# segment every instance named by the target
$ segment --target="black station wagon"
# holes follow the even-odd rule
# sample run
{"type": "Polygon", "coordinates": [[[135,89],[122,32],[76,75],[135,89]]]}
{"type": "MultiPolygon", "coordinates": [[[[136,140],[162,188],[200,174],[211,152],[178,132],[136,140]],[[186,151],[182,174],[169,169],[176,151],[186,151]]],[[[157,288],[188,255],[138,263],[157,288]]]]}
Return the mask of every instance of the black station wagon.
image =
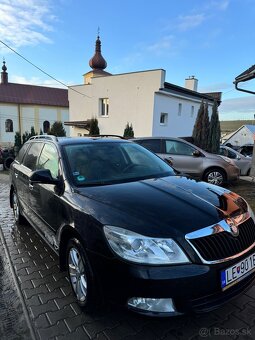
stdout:
{"type": "Polygon", "coordinates": [[[127,306],[131,310],[149,315],[176,315],[192,311],[199,312],[212,310],[250,287],[255,277],[255,228],[254,215],[246,201],[235,193],[223,188],[178,175],[174,171],[167,163],[148,150],[133,142],[115,138],[58,138],[51,136],[36,136],[25,143],[12,165],[10,171],[10,202],[17,224],[24,216],[41,236],[59,255],[61,269],[66,270],[74,293],[80,306],[89,311],[100,307],[106,300],[127,306]]]}

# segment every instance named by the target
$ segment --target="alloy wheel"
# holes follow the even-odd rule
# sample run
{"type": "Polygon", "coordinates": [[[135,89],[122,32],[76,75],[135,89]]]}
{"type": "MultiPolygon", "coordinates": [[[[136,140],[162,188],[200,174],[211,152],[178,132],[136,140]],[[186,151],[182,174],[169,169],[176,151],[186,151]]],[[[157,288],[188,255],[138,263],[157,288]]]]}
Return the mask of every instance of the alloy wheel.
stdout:
{"type": "Polygon", "coordinates": [[[222,184],[224,179],[222,174],[221,173],[217,171],[213,171],[208,174],[208,178],[207,179],[208,183],[217,185],[221,185],[222,184]]]}
{"type": "Polygon", "coordinates": [[[13,192],[13,210],[15,222],[18,222],[19,220],[20,213],[19,209],[19,205],[17,196],[15,192],[13,192]]]}
{"type": "Polygon", "coordinates": [[[87,295],[87,278],[85,272],[84,262],[80,253],[77,248],[73,247],[69,249],[68,260],[68,265],[70,281],[74,292],[78,301],[83,303],[86,299],[87,295]]]}

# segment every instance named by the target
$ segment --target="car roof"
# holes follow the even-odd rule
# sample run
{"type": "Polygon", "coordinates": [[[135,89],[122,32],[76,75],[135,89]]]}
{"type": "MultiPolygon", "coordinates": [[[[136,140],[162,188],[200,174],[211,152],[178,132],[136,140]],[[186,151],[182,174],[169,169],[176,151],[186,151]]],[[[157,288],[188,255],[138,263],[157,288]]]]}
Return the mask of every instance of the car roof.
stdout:
{"type": "Polygon", "coordinates": [[[106,136],[90,137],[58,137],[50,135],[45,135],[41,136],[35,136],[29,139],[29,143],[31,141],[41,142],[42,141],[52,141],[60,145],[80,144],[87,143],[110,143],[108,142],[114,143],[118,143],[129,142],[129,141],[125,139],[120,137],[114,138],[112,137],[110,138],[106,136]]]}

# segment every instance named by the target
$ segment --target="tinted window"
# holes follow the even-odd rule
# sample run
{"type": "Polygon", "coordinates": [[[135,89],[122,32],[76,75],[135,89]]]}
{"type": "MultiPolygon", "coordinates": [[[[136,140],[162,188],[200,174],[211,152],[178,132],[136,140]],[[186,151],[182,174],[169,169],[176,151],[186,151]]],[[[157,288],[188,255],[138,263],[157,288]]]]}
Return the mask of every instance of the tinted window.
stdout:
{"type": "Polygon", "coordinates": [[[138,141],[139,144],[155,153],[160,153],[161,151],[160,145],[161,140],[159,139],[149,139],[151,140],[146,140],[138,141]]]}
{"type": "Polygon", "coordinates": [[[166,140],[166,153],[170,154],[185,155],[192,156],[194,151],[195,151],[195,148],[194,148],[188,144],[179,141],[173,140],[166,140]]]}
{"type": "Polygon", "coordinates": [[[38,157],[40,153],[42,147],[42,143],[35,142],[37,143],[32,143],[32,144],[25,157],[24,160],[23,164],[27,167],[33,171],[36,169],[36,165],[38,157]]]}
{"type": "Polygon", "coordinates": [[[88,143],[64,146],[71,172],[71,176],[76,185],[95,185],[106,184],[136,180],[174,175],[173,169],[158,157],[135,143],[113,143],[109,142],[105,143],[88,143]]]}
{"type": "Polygon", "coordinates": [[[46,169],[50,170],[51,174],[53,178],[57,178],[58,176],[58,155],[57,151],[54,146],[49,144],[45,144],[41,153],[40,157],[38,161],[37,169],[46,169]]]}
{"type": "Polygon", "coordinates": [[[25,143],[27,144],[24,144],[18,153],[17,157],[16,155],[16,160],[20,163],[22,163],[23,158],[30,144],[29,143],[25,143]]]}

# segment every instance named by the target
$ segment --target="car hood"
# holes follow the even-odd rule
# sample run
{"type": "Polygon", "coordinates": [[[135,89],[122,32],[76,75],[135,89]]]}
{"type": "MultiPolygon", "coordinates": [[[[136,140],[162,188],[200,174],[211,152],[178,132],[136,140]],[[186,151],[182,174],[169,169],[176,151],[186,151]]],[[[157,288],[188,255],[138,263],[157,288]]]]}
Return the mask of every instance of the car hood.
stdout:
{"type": "Polygon", "coordinates": [[[118,184],[79,188],[77,191],[84,209],[90,209],[89,214],[98,220],[103,224],[108,224],[126,228],[147,236],[162,237],[171,237],[175,234],[185,234],[204,227],[212,225],[229,216],[238,215],[247,210],[247,204],[240,196],[226,189],[203,182],[198,182],[192,179],[180,176],[169,176],[161,178],[144,180],[118,184]]]}

